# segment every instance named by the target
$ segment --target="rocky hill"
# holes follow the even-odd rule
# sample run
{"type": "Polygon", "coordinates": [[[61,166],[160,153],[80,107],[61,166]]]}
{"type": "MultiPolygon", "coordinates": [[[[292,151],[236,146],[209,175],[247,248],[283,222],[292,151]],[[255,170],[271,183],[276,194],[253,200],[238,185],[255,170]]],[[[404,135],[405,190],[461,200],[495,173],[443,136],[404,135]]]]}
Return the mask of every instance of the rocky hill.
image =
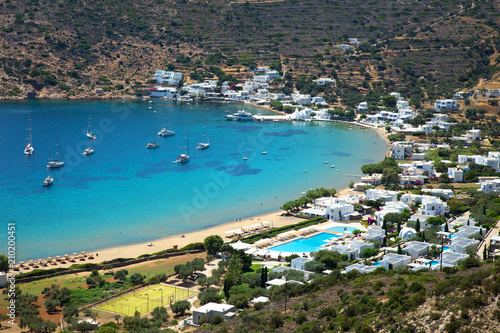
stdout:
{"type": "MultiPolygon", "coordinates": [[[[308,285],[302,286],[289,284],[286,291],[284,287],[275,288],[271,294],[271,304],[242,312],[236,318],[217,325],[208,324],[200,328],[199,332],[329,332],[408,332],[500,332],[499,292],[500,288],[499,266],[488,265],[463,271],[449,270],[444,273],[434,272],[423,272],[411,273],[377,272],[362,276],[354,270],[346,274],[341,274],[337,271],[308,285]],[[289,296],[285,304],[285,293],[289,296]]],[[[467,265],[476,266],[475,259],[467,259],[467,265]]]]}
{"type": "Polygon", "coordinates": [[[27,96],[80,98],[95,97],[95,87],[103,88],[105,97],[133,96],[149,80],[154,69],[168,68],[183,71],[188,80],[198,80],[219,75],[214,65],[241,80],[250,76],[249,69],[257,65],[270,65],[297,78],[300,74],[333,76],[365,93],[384,88],[419,89],[419,94],[442,95],[449,92],[450,87],[471,86],[497,72],[498,16],[498,3],[486,1],[378,1],[349,0],[342,2],[330,0],[308,1],[289,0],[285,1],[169,0],[118,1],[104,0],[49,1],[45,0],[2,0],[0,4],[0,56],[1,98],[23,98],[27,96]],[[337,46],[354,37],[362,41],[361,46],[343,52],[337,46]]]}

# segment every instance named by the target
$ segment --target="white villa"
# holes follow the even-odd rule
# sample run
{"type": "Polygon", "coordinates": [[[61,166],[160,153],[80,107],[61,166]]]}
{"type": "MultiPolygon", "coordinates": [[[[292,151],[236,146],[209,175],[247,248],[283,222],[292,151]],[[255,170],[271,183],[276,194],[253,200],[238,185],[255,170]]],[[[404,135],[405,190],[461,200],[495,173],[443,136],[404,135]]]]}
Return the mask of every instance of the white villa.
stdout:
{"type": "Polygon", "coordinates": [[[490,151],[487,156],[475,155],[458,155],[458,164],[464,164],[473,162],[477,164],[485,166],[489,166],[496,172],[500,172],[500,152],[490,151]]]}
{"type": "Polygon", "coordinates": [[[235,317],[235,306],[228,304],[221,304],[210,302],[198,308],[193,310],[192,321],[197,326],[200,319],[205,316],[209,322],[215,315],[221,315],[225,319],[227,319],[235,317]]]}
{"type": "Polygon", "coordinates": [[[436,100],[434,105],[434,109],[437,111],[439,111],[443,109],[454,109],[458,108],[458,104],[456,100],[450,99],[446,99],[448,100],[436,100]]]}
{"type": "Polygon", "coordinates": [[[472,247],[472,248],[476,249],[479,244],[479,240],[466,238],[456,237],[457,238],[452,238],[451,243],[449,246],[451,251],[454,252],[465,254],[468,247],[472,247]]]}
{"type": "Polygon", "coordinates": [[[315,80],[312,81],[318,85],[326,85],[335,86],[336,84],[336,83],[335,79],[329,78],[319,78],[315,80]]]}
{"type": "Polygon", "coordinates": [[[394,269],[395,267],[402,266],[406,267],[409,263],[411,263],[412,258],[410,256],[391,253],[384,255],[383,260],[379,261],[380,265],[380,267],[384,267],[387,270],[394,269]]]}
{"type": "Polygon", "coordinates": [[[397,201],[397,196],[399,192],[398,191],[394,191],[375,189],[367,189],[365,193],[367,201],[368,200],[376,200],[381,199],[387,202],[393,202],[397,201]]]}
{"type": "Polygon", "coordinates": [[[152,80],[154,80],[160,84],[173,85],[179,85],[183,78],[183,76],[181,72],[177,72],[160,70],[156,70],[152,80]]]}
{"type": "Polygon", "coordinates": [[[357,263],[346,267],[345,270],[346,273],[352,271],[352,270],[356,270],[361,273],[365,274],[366,273],[370,273],[377,269],[377,267],[375,266],[371,266],[365,265],[361,263],[357,263]]]}
{"type": "Polygon", "coordinates": [[[422,256],[428,255],[427,254],[430,247],[430,244],[425,242],[411,241],[413,242],[406,243],[403,249],[403,251],[405,251],[410,255],[412,259],[416,259],[422,256]]]}
{"type": "Polygon", "coordinates": [[[314,200],[313,207],[302,210],[301,213],[307,216],[313,217],[317,216],[321,216],[330,220],[339,220],[344,221],[349,220],[350,214],[354,213],[354,206],[351,204],[337,198],[331,197],[322,197],[314,200]]]}
{"type": "Polygon", "coordinates": [[[434,216],[443,215],[449,212],[449,210],[447,204],[437,197],[423,197],[422,200],[422,204],[420,208],[419,206],[418,213],[418,214],[423,215],[427,215],[434,216]]]}
{"type": "Polygon", "coordinates": [[[500,179],[492,179],[494,180],[489,180],[482,182],[481,183],[480,191],[487,193],[489,193],[500,192],[500,179]]]}
{"type": "Polygon", "coordinates": [[[305,264],[308,262],[313,261],[313,259],[303,257],[300,257],[296,258],[291,261],[291,265],[290,267],[297,270],[305,271],[305,264]]]}

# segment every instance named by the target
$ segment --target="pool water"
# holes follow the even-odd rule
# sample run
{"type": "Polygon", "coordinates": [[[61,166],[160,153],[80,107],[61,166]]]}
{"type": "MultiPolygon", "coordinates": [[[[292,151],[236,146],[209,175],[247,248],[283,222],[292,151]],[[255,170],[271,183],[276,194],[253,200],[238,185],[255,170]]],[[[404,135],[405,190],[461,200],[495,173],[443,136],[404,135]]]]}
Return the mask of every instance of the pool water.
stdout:
{"type": "Polygon", "coordinates": [[[352,234],[352,232],[359,229],[353,227],[349,227],[337,226],[335,227],[334,227],[327,229],[326,230],[339,233],[348,234],[352,234]]]}
{"type": "Polygon", "coordinates": [[[382,266],[381,265],[380,262],[375,262],[371,265],[378,267],[382,266]]]}
{"type": "Polygon", "coordinates": [[[340,236],[325,232],[322,232],[312,237],[308,238],[304,238],[302,237],[283,244],[282,244],[267,249],[271,251],[284,252],[297,252],[308,253],[313,251],[317,251],[321,245],[325,244],[325,240],[329,240],[332,238],[339,238],[340,236]]]}
{"type": "Polygon", "coordinates": [[[443,252],[448,250],[451,248],[448,246],[444,246],[443,248],[443,252]]]}
{"type": "Polygon", "coordinates": [[[452,239],[457,237],[457,235],[455,234],[451,234],[450,238],[452,239]]]}

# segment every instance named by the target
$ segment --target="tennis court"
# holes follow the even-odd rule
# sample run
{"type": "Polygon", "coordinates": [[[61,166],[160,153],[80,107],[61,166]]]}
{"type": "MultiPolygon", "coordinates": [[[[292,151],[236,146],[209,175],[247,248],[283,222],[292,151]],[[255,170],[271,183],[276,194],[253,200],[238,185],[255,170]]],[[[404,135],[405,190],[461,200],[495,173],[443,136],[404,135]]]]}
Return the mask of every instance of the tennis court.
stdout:
{"type": "Polygon", "coordinates": [[[128,294],[105,303],[100,304],[96,308],[103,310],[114,312],[130,316],[134,315],[138,310],[141,315],[147,313],[160,306],[165,306],[185,298],[189,296],[193,296],[196,292],[181,288],[165,285],[155,285],[139,289],[128,294]]]}

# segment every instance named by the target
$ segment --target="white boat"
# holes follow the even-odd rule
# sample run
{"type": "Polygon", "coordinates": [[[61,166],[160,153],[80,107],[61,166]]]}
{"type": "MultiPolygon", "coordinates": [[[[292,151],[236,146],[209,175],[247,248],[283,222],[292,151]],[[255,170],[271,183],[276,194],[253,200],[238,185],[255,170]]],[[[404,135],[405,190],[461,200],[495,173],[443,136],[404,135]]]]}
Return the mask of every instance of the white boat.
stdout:
{"type": "Polygon", "coordinates": [[[51,160],[50,155],[50,148],[49,151],[49,160],[46,167],[50,169],[63,167],[65,163],[64,161],[64,157],[62,153],[62,151],[59,144],[59,140],[57,134],[56,135],[57,141],[56,146],[58,146],[58,150],[56,150],[57,159],[51,160]],[[59,160],[59,153],[60,151],[61,159],[62,160],[59,160]]]}
{"type": "Polygon", "coordinates": [[[93,150],[91,140],[89,137],[89,144],[87,148],[83,151],[82,156],[88,156],[93,154],[94,152],[94,148],[93,150]]]}
{"type": "Polygon", "coordinates": [[[171,136],[175,135],[175,133],[171,128],[169,123],[169,125],[170,129],[167,129],[166,111],[165,110],[164,123],[164,127],[158,133],[158,135],[164,137],[171,136]]]}
{"type": "Polygon", "coordinates": [[[336,166],[332,165],[331,164],[331,168],[334,168],[336,166]]]}
{"type": "Polygon", "coordinates": [[[159,144],[154,142],[155,143],[151,143],[151,142],[147,144],[146,148],[149,149],[159,148],[159,144]]]}
{"type": "Polygon", "coordinates": [[[349,125],[348,130],[352,130],[353,128],[354,127],[350,126],[349,125]]]}
{"type": "Polygon", "coordinates": [[[249,159],[247,157],[243,157],[243,160],[247,161],[245,160],[249,159]]]}
{"type": "Polygon", "coordinates": [[[97,136],[91,131],[92,126],[91,123],[91,118],[89,114],[88,123],[87,134],[86,134],[88,138],[92,139],[93,140],[97,140],[97,136]]]}
{"type": "Polygon", "coordinates": [[[185,140],[185,145],[186,146],[182,147],[183,151],[176,159],[174,162],[175,163],[179,164],[183,164],[189,161],[190,156],[187,154],[189,154],[189,150],[187,134],[187,130],[186,129],[185,140]]]}
{"type": "Polygon", "coordinates": [[[250,113],[243,110],[241,110],[233,114],[223,116],[228,120],[239,121],[250,121],[254,120],[253,115],[250,113]]]}
{"type": "Polygon", "coordinates": [[[48,186],[52,185],[54,179],[49,175],[44,181],[43,179],[43,186],[48,186]]]}
{"type": "Polygon", "coordinates": [[[198,144],[196,148],[198,150],[203,150],[209,148],[210,143],[209,142],[208,137],[206,133],[206,122],[204,128],[205,129],[205,133],[203,135],[203,142],[199,143],[198,144]]]}
{"type": "Polygon", "coordinates": [[[28,142],[24,150],[24,154],[27,155],[31,155],[34,153],[34,149],[32,144],[31,123],[31,114],[29,114],[29,129],[28,127],[29,135],[28,142]]]}
{"type": "Polygon", "coordinates": [[[329,162],[330,161],[325,161],[324,164],[328,164],[329,162]]]}
{"type": "Polygon", "coordinates": [[[261,152],[262,155],[266,155],[267,153],[267,151],[265,151],[261,152]]]}

